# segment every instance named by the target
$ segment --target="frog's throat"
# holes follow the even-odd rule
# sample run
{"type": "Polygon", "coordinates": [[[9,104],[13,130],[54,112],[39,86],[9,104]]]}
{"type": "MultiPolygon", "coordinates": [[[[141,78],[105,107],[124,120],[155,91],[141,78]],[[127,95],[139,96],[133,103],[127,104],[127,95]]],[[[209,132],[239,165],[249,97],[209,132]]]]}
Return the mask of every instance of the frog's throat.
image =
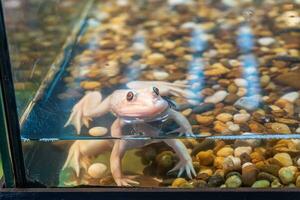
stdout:
{"type": "Polygon", "coordinates": [[[167,120],[169,116],[169,109],[170,109],[169,107],[167,108],[163,111],[157,115],[149,117],[127,117],[119,116],[120,119],[127,124],[130,124],[144,122],[163,121],[162,122],[167,120]]]}

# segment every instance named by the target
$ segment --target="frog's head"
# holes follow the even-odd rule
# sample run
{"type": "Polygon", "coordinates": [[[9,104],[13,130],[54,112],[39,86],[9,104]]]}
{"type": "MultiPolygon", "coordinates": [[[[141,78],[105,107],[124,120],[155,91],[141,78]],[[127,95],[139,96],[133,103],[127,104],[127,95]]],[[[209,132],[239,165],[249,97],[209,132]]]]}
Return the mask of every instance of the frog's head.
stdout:
{"type": "Polygon", "coordinates": [[[169,107],[168,102],[161,97],[159,93],[159,89],[155,87],[150,87],[152,88],[148,88],[136,90],[120,90],[115,92],[112,99],[111,104],[112,111],[118,116],[123,117],[128,117],[143,118],[154,117],[160,114],[164,111],[169,107]]]}

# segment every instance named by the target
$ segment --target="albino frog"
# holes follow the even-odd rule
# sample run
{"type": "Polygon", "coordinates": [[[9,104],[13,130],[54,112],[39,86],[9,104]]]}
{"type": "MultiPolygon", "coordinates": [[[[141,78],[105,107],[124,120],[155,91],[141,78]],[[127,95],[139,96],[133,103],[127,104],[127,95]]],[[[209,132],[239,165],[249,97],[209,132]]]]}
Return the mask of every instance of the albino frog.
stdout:
{"type": "MultiPolygon", "coordinates": [[[[111,127],[111,136],[115,138],[121,138],[125,135],[122,132],[122,127],[127,124],[134,125],[136,132],[142,133],[145,137],[155,137],[159,136],[159,129],[146,123],[166,118],[173,119],[179,126],[179,128],[170,132],[179,132],[180,134],[193,135],[191,126],[186,118],[180,113],[170,108],[168,101],[160,96],[169,94],[180,95],[187,95],[185,90],[182,90],[183,84],[178,84],[162,82],[146,82],[138,81],[127,84],[130,89],[117,90],[103,100],[100,92],[91,92],[85,95],[74,107],[66,126],[70,124],[74,125],[79,135],[82,125],[89,126],[89,122],[92,118],[101,116],[111,111],[117,118],[113,123],[111,127]],[[151,85],[155,86],[149,87],[151,85]]],[[[190,178],[196,174],[192,164],[192,160],[184,144],[179,139],[157,139],[135,140],[115,139],[111,140],[76,141],[70,149],[67,160],[63,168],[70,167],[74,168],[78,177],[81,166],[86,169],[88,167],[81,163],[81,157],[88,156],[95,156],[107,150],[111,150],[110,163],[112,176],[118,186],[129,186],[132,184],[138,184],[138,182],[132,180],[130,176],[126,176],[122,174],[121,161],[126,151],[130,149],[142,147],[151,143],[163,141],[173,149],[179,158],[179,162],[171,171],[179,170],[178,177],[185,171],[190,178]]]]}

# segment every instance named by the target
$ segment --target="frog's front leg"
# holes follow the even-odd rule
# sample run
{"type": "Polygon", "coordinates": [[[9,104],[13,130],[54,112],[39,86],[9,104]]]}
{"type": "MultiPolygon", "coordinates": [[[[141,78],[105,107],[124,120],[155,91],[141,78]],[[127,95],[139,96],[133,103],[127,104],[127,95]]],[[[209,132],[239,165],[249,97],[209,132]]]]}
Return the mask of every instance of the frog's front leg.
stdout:
{"type": "MultiPolygon", "coordinates": [[[[136,181],[131,180],[135,177],[133,176],[124,176],[122,173],[122,167],[121,163],[125,153],[128,148],[132,148],[135,146],[134,143],[129,146],[128,141],[124,140],[116,139],[114,144],[110,158],[111,173],[115,181],[118,186],[131,186],[131,184],[140,184],[136,181]]],[[[116,119],[112,125],[111,129],[111,133],[113,137],[119,138],[123,135],[121,130],[123,125],[122,120],[118,119],[116,119]]]]}
{"type": "Polygon", "coordinates": [[[65,125],[65,127],[71,124],[76,128],[77,134],[79,134],[82,126],[83,124],[87,127],[89,127],[89,121],[93,119],[90,118],[101,116],[108,112],[109,112],[110,106],[110,96],[103,100],[102,102],[102,96],[100,92],[90,92],[88,93],[73,107],[72,112],[68,120],[65,125]]]}
{"type": "Polygon", "coordinates": [[[179,170],[178,177],[180,177],[185,170],[187,174],[187,175],[191,180],[192,178],[192,176],[196,176],[196,173],[193,166],[191,157],[190,156],[186,148],[182,142],[180,140],[176,139],[164,139],[166,140],[162,140],[171,147],[176,153],[176,154],[179,158],[180,159],[178,164],[172,169],[168,172],[172,172],[178,170],[179,170]]]}
{"type": "Polygon", "coordinates": [[[169,109],[168,113],[170,118],[174,120],[180,127],[179,128],[172,131],[165,133],[168,134],[176,132],[179,132],[179,136],[181,136],[185,134],[187,136],[194,136],[193,131],[192,133],[192,128],[189,122],[186,117],[181,114],[181,113],[176,111],[172,109],[169,109]]]}

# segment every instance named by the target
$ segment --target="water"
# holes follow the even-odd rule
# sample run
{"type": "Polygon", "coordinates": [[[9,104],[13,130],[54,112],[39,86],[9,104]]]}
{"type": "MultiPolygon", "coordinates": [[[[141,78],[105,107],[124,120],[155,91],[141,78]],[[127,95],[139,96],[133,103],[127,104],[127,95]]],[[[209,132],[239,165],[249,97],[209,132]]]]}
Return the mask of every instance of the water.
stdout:
{"type": "Polygon", "coordinates": [[[300,179],[296,168],[299,164],[300,111],[299,84],[300,70],[299,47],[300,5],[292,1],[280,4],[275,1],[266,1],[247,3],[234,3],[227,1],[212,2],[208,1],[190,1],[186,2],[166,1],[137,2],[133,1],[111,1],[95,2],[77,33],[78,39],[67,46],[68,57],[64,58],[57,74],[45,91],[28,112],[22,124],[22,137],[29,178],[48,186],[98,186],[135,185],[133,181],[119,180],[111,175],[110,158],[116,167],[116,158],[121,155],[122,172],[127,175],[138,175],[133,180],[139,181],[141,187],[222,187],[230,185],[230,172],[240,173],[242,177],[241,184],[236,187],[249,187],[260,179],[267,179],[264,173],[268,173],[278,177],[279,183],[269,180],[267,187],[279,185],[289,186],[293,184],[299,186],[300,179]],[[70,116],[72,109],[84,96],[91,113],[106,98],[110,98],[110,111],[96,113],[98,117],[91,116],[89,127],[82,126],[79,135],[73,125],[64,126],[70,116]],[[113,92],[122,89],[132,89],[134,102],[150,103],[155,92],[153,87],[159,88],[159,101],[167,103],[169,108],[161,108],[156,110],[141,106],[132,106],[128,91],[112,97],[113,92]],[[181,156],[191,161],[183,168],[182,179],[175,180],[181,169],[168,173],[180,160],[181,156]],[[121,134],[113,134],[112,125],[117,118],[127,122],[121,130],[121,134]],[[285,180],[282,174],[285,169],[296,175],[292,180],[285,180]],[[125,150],[110,155],[117,143],[125,150]],[[181,136],[178,130],[171,134],[167,133],[181,127],[186,127],[181,136]],[[253,164],[251,172],[246,170],[245,162],[253,164]],[[93,97],[87,98],[91,91],[100,92],[93,97]],[[248,180],[247,174],[253,173],[254,180],[248,180]],[[140,115],[141,110],[152,114],[151,118],[146,114],[140,115]],[[193,167],[197,175],[189,178],[193,167]],[[179,120],[173,117],[170,110],[177,112],[176,116],[179,120]],[[101,131],[93,134],[92,128],[101,131]]]}

